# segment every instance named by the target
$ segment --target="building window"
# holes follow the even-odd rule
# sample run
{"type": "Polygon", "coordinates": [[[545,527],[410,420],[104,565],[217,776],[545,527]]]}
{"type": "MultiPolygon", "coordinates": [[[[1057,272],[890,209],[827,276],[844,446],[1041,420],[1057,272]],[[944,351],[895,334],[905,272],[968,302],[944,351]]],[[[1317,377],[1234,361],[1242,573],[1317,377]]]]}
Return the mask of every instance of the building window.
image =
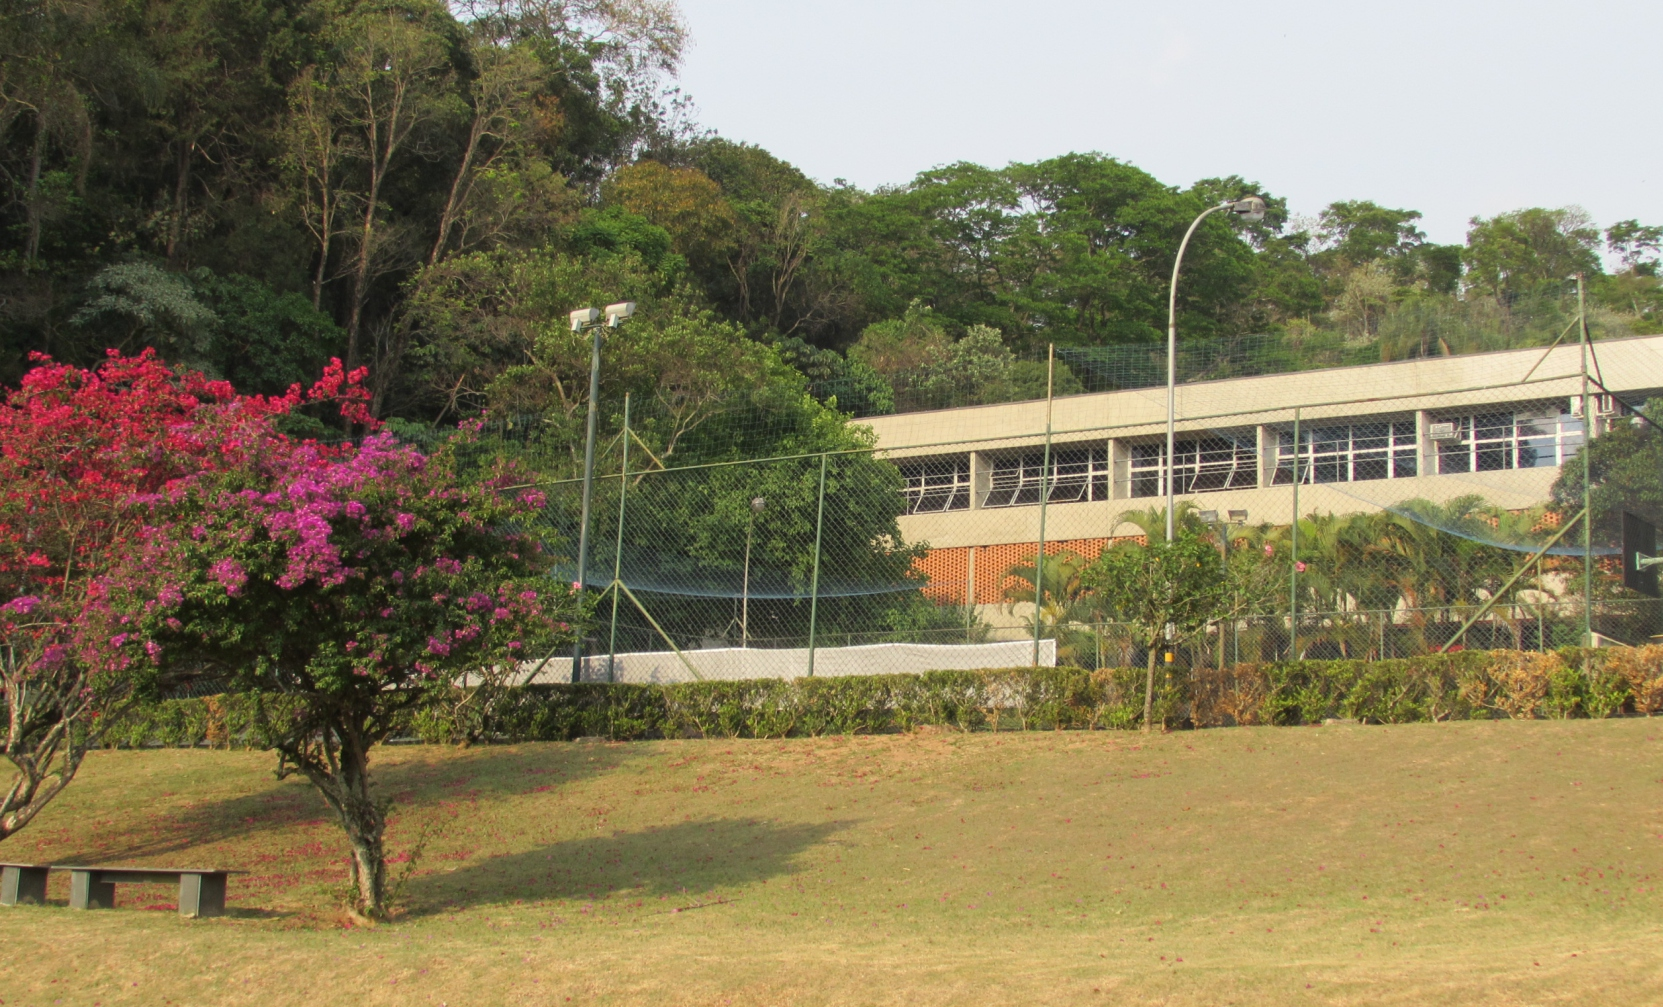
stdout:
{"type": "MultiPolygon", "coordinates": [[[[1251,433],[1238,436],[1223,436],[1175,441],[1174,468],[1175,493],[1186,494],[1255,487],[1257,483],[1257,451],[1251,433]]],[[[1165,443],[1132,445],[1130,460],[1130,497],[1164,496],[1165,443]]]]}
{"type": "Polygon", "coordinates": [[[904,478],[908,514],[930,513],[969,509],[971,499],[971,485],[970,462],[968,454],[945,457],[905,460],[896,463],[904,478]]]}
{"type": "MultiPolygon", "coordinates": [[[[1300,453],[1301,476],[1304,483],[1337,483],[1413,477],[1418,474],[1416,425],[1414,419],[1407,419],[1304,427],[1300,431],[1302,446],[1300,453]]],[[[1293,432],[1289,430],[1278,434],[1277,466],[1272,483],[1279,485],[1292,484],[1294,459],[1293,432]]]]}
{"type": "Polygon", "coordinates": [[[1045,455],[1042,450],[992,457],[988,491],[981,506],[993,508],[1038,504],[1040,500],[1042,480],[1046,488],[1048,503],[1078,502],[1109,499],[1109,468],[1106,446],[1089,447],[1056,447],[1051,450],[1051,471],[1045,474],[1045,455]]]}
{"type": "Polygon", "coordinates": [[[1449,474],[1560,466],[1576,453],[1584,440],[1582,417],[1568,413],[1564,401],[1480,413],[1436,417],[1434,422],[1448,424],[1448,436],[1438,439],[1438,473],[1449,474]]]}

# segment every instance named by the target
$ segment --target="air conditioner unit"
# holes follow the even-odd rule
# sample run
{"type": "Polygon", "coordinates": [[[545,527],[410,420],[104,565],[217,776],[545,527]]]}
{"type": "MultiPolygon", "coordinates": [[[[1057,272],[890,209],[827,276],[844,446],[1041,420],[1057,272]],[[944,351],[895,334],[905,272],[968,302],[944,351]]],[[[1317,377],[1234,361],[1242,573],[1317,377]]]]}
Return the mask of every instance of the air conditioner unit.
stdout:
{"type": "MultiPolygon", "coordinates": [[[[1609,416],[1622,415],[1622,405],[1612,395],[1604,394],[1591,395],[1595,416],[1609,416]]],[[[1584,414],[1584,405],[1582,397],[1573,397],[1570,401],[1570,415],[1581,418],[1584,414]]]]}
{"type": "Polygon", "coordinates": [[[1441,421],[1429,423],[1429,438],[1434,441],[1452,441],[1459,440],[1460,434],[1456,423],[1452,421],[1441,421]]]}

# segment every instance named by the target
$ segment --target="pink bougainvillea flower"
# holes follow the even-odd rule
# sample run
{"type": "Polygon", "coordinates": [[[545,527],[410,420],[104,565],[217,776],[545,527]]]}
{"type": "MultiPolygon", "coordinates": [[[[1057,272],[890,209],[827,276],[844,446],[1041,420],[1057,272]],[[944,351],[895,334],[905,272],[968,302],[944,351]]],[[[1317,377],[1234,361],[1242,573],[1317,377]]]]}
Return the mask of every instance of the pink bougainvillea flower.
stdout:
{"type": "Polygon", "coordinates": [[[219,560],[209,567],[209,577],[224,587],[228,595],[234,597],[239,595],[247,582],[248,576],[242,565],[235,559],[227,557],[219,560]]]}
{"type": "Polygon", "coordinates": [[[41,599],[31,595],[22,595],[0,606],[0,612],[10,613],[20,615],[31,615],[41,604],[41,599]]]}

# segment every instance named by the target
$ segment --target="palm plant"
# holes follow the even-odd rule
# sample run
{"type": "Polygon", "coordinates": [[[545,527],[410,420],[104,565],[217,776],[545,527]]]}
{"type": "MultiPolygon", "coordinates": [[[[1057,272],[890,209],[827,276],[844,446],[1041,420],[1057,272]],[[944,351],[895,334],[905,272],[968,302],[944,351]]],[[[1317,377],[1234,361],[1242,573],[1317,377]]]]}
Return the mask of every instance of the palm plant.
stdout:
{"type": "Polygon", "coordinates": [[[1074,661],[1079,658],[1083,642],[1080,628],[1101,620],[1101,606],[1084,585],[1081,576],[1089,563],[1085,558],[1071,551],[1063,550],[1046,556],[1043,565],[1033,561],[1015,564],[1006,571],[1006,580],[1015,579],[1016,583],[1008,583],[1001,592],[1006,610],[1012,613],[1018,604],[1034,605],[1034,614],[1024,619],[1031,634],[1037,625],[1039,635],[1058,640],[1059,659],[1074,661]]]}

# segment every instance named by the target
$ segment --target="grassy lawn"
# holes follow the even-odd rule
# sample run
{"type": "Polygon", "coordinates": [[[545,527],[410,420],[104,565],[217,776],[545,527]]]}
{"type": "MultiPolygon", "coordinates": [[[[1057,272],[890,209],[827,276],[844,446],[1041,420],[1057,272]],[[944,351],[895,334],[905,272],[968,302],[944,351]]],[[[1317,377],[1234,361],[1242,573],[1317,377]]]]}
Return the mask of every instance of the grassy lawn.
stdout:
{"type": "Polygon", "coordinates": [[[248,868],[231,886],[231,918],[180,921],[169,888],[119,888],[117,911],[70,913],[65,880],[54,878],[56,905],[0,910],[0,1004],[42,1004],[657,1004],[1470,1004],[1663,1002],[1663,778],[1663,721],[1631,720],[1211,730],[1145,738],[1121,733],[922,735],[767,741],[546,744],[464,750],[404,746],[379,752],[379,778],[397,803],[390,845],[399,860],[427,836],[403,887],[401,918],[376,930],[346,929],[333,907],[345,867],[341,836],[305,783],[272,779],[270,754],[170,750],[95,754],[67,795],[32,827],[0,847],[0,859],[248,868]]]}

